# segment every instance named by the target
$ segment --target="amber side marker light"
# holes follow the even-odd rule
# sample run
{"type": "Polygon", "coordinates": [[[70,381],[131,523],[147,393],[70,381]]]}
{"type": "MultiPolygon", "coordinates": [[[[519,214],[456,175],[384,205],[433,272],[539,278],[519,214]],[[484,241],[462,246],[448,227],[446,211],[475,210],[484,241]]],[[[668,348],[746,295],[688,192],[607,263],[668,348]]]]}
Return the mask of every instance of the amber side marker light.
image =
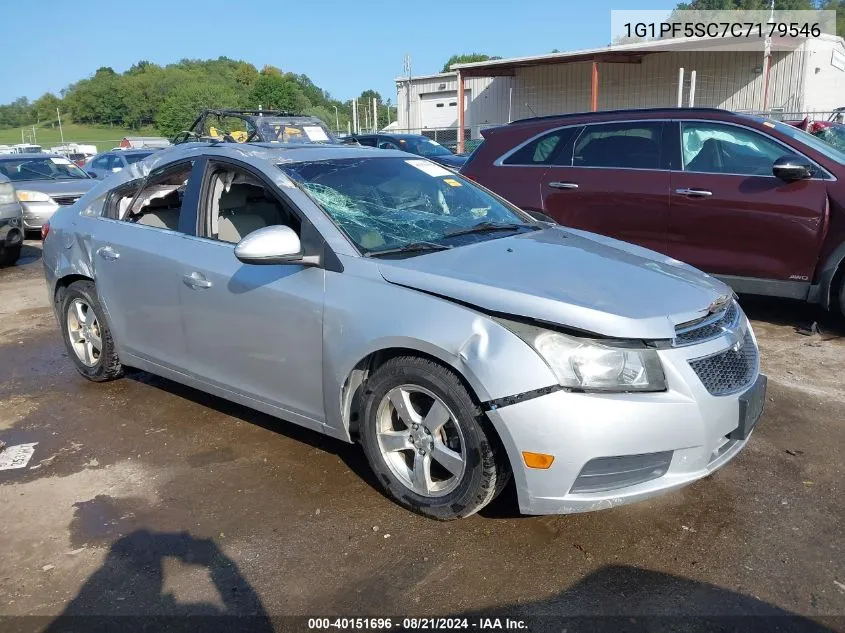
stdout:
{"type": "Polygon", "coordinates": [[[537,469],[549,469],[555,458],[553,455],[523,451],[522,453],[523,459],[527,467],[537,469]]]}

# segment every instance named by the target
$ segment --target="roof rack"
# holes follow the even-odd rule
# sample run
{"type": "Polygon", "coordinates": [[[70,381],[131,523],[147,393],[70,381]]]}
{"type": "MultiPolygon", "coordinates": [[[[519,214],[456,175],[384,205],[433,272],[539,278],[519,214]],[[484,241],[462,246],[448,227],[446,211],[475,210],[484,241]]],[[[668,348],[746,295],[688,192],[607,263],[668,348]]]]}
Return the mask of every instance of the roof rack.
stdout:
{"type": "Polygon", "coordinates": [[[579,112],[540,116],[518,119],[510,122],[510,125],[521,123],[546,120],[568,118],[582,117],[590,115],[623,114],[675,111],[680,110],[691,112],[710,112],[728,114],[733,113],[725,109],[710,107],[678,107],[666,106],[668,107],[644,108],[636,108],[609,110],[605,110],[590,112],[579,112]]]}
{"type": "Polygon", "coordinates": [[[310,115],[277,110],[227,109],[203,109],[188,129],[181,132],[171,140],[174,145],[191,141],[212,142],[234,142],[269,141],[274,139],[264,138],[256,123],[264,117],[299,118],[313,120],[317,119],[310,115]],[[209,136],[204,130],[204,122],[210,117],[216,117],[220,126],[219,120],[223,118],[233,118],[240,119],[247,124],[251,124],[251,131],[242,134],[240,139],[233,138],[239,133],[230,134],[228,130],[220,130],[223,136],[219,137],[209,136]]]}

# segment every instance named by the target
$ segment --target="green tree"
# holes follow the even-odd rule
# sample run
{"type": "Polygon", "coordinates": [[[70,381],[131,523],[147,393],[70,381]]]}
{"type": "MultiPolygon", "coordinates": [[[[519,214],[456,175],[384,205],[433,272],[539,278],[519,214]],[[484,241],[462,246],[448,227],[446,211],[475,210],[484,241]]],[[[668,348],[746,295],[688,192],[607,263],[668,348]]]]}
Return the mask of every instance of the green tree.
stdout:
{"type": "Polygon", "coordinates": [[[164,100],[158,110],[155,121],[159,131],[166,136],[173,136],[189,128],[203,108],[231,108],[240,106],[238,93],[230,87],[202,82],[195,82],[190,84],[181,86],[170,93],[164,100]]]}
{"type": "Polygon", "coordinates": [[[453,55],[447,60],[442,69],[441,72],[449,72],[450,68],[453,64],[478,62],[491,60],[502,59],[498,56],[491,56],[481,53],[469,53],[467,54],[457,54],[453,55]]]}
{"type": "Polygon", "coordinates": [[[48,92],[37,99],[32,105],[32,109],[34,110],[37,122],[53,121],[57,120],[57,108],[61,108],[63,104],[62,100],[54,94],[48,92]]]}
{"type": "Polygon", "coordinates": [[[306,111],[313,106],[296,83],[290,80],[275,69],[269,70],[265,67],[254,83],[248,98],[249,103],[255,107],[260,106],[266,109],[274,109],[297,113],[306,111]]]}

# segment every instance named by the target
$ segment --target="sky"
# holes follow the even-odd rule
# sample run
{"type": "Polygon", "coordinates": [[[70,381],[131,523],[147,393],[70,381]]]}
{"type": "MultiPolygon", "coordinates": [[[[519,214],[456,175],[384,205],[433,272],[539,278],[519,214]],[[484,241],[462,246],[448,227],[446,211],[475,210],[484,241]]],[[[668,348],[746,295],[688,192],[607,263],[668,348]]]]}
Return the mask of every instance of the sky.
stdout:
{"type": "Polygon", "coordinates": [[[419,0],[415,2],[347,1],[298,2],[246,0],[122,0],[94,3],[41,0],[3,3],[3,43],[6,53],[0,80],[0,104],[24,95],[32,100],[49,91],[55,93],[106,65],[121,73],[141,59],[164,65],[185,58],[215,58],[222,56],[249,61],[259,68],[266,64],[309,76],[315,84],[343,101],[358,95],[365,89],[376,89],[386,99],[396,100],[395,77],[403,74],[403,56],[410,54],[413,75],[435,73],[452,54],[476,52],[512,57],[609,45],[611,9],[671,9],[677,1],[655,0],[579,0],[419,0]]]}

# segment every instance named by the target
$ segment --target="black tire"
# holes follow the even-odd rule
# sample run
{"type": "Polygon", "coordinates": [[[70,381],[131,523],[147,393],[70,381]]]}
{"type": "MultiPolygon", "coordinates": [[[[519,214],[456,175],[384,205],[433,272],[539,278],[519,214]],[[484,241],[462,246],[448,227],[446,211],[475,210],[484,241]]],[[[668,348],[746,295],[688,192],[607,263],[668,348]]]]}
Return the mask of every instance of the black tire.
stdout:
{"type": "Polygon", "coordinates": [[[15,264],[21,255],[21,245],[16,245],[18,246],[10,247],[4,246],[0,248],[0,266],[9,266],[15,264]]]}
{"type": "MultiPolygon", "coordinates": [[[[388,494],[402,506],[419,514],[439,520],[450,520],[470,516],[488,504],[508,481],[509,470],[506,458],[497,437],[480,409],[457,376],[450,370],[430,360],[412,356],[392,358],[376,370],[365,385],[360,433],[363,447],[369,463],[377,478],[388,494]],[[396,476],[382,453],[378,438],[379,427],[378,416],[379,407],[390,391],[402,384],[421,387],[437,397],[454,415],[454,424],[460,427],[463,440],[464,469],[453,490],[441,496],[430,496],[419,494],[396,476]]],[[[410,449],[411,459],[415,450],[410,449]]]]}
{"type": "Polygon", "coordinates": [[[81,375],[94,382],[102,382],[116,379],[123,375],[123,369],[116,352],[113,340],[102,308],[99,301],[95,285],[90,281],[78,281],[73,283],[61,292],[57,298],[58,309],[63,338],[69,357],[81,375]],[[77,299],[81,300],[94,312],[102,346],[98,357],[92,365],[87,365],[80,359],[71,342],[68,324],[69,317],[68,313],[72,303],[77,299]]]}

